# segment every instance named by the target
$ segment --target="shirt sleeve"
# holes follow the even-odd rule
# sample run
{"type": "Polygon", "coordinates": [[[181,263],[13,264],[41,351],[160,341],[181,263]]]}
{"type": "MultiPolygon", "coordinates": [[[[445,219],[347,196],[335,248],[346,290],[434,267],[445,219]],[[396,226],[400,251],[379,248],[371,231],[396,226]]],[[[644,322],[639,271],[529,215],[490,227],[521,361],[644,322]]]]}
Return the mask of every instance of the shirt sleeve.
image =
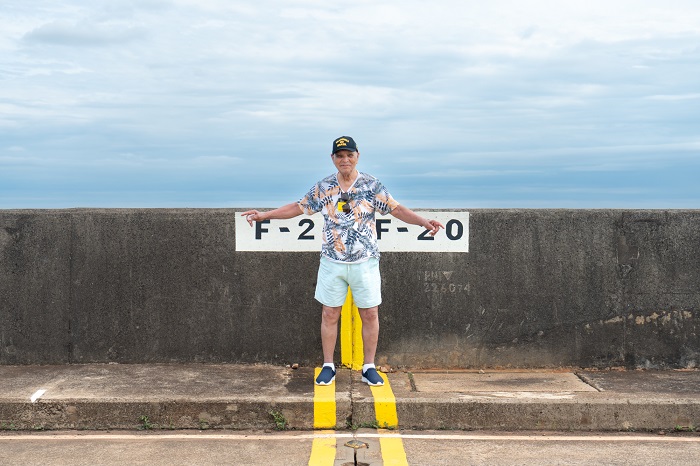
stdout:
{"type": "Polygon", "coordinates": [[[374,204],[375,210],[379,212],[383,215],[387,215],[396,208],[399,204],[391,195],[383,184],[377,180],[376,184],[374,200],[374,204]]]}
{"type": "Polygon", "coordinates": [[[320,188],[318,184],[317,184],[312,187],[304,197],[298,201],[298,205],[304,213],[308,215],[312,215],[317,212],[321,211],[323,207],[320,197],[320,188]]]}

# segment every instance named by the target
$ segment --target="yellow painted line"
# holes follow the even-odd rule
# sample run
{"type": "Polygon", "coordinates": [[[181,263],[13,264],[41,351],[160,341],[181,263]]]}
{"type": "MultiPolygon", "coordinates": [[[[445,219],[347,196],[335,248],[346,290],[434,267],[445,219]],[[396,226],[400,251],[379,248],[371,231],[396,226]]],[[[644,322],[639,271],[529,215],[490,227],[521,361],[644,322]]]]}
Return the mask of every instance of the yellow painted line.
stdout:
{"type": "Polygon", "coordinates": [[[362,322],[358,308],[353,302],[352,310],[353,322],[353,343],[352,348],[353,352],[352,367],[353,370],[361,370],[364,363],[364,357],[362,333],[362,322]]]}
{"type": "Polygon", "coordinates": [[[340,334],[340,342],[341,364],[346,367],[352,367],[353,351],[353,321],[352,312],[353,304],[352,295],[350,290],[348,287],[348,293],[345,304],[342,307],[341,311],[340,334]]]}
{"type": "Polygon", "coordinates": [[[384,466],[408,466],[408,463],[405,451],[401,437],[391,436],[384,436],[380,430],[379,442],[384,466]]]}
{"type": "MultiPolygon", "coordinates": [[[[384,380],[384,385],[380,386],[370,386],[374,398],[375,414],[377,424],[381,427],[398,428],[398,420],[396,408],[396,401],[388,378],[385,374],[379,373],[380,377],[384,380]]],[[[380,447],[384,466],[408,466],[406,455],[401,437],[390,434],[385,429],[379,429],[379,435],[380,447]]]]}
{"type": "MultiPolygon", "coordinates": [[[[316,385],[313,381],[314,385],[314,428],[334,428],[336,424],[335,382],[329,385],[316,385]]],[[[331,430],[321,431],[324,436],[314,437],[309,463],[310,466],[331,466],[334,464],[336,455],[336,439],[331,435],[335,432],[331,430]]],[[[323,368],[316,367],[314,371],[314,381],[323,368]]]]}
{"type": "Polygon", "coordinates": [[[381,428],[398,428],[398,420],[396,408],[396,401],[387,376],[385,374],[379,373],[380,377],[384,380],[384,385],[380,386],[370,386],[374,398],[375,414],[378,426],[381,428]]]}
{"type": "MultiPolygon", "coordinates": [[[[342,365],[349,367],[353,370],[361,370],[364,360],[362,333],[362,323],[359,311],[352,298],[352,291],[348,288],[348,295],[341,311],[340,349],[342,365]]],[[[384,386],[370,386],[374,400],[376,423],[381,427],[398,428],[398,418],[396,408],[396,401],[387,376],[380,374],[384,381],[384,386]]],[[[379,439],[383,464],[389,466],[408,466],[406,455],[401,437],[393,436],[385,436],[380,434],[379,439]]],[[[315,445],[318,440],[313,440],[315,445]]]]}
{"type": "MultiPolygon", "coordinates": [[[[322,437],[315,437],[313,441],[311,455],[308,464],[310,466],[333,466],[335,462],[336,452],[336,438],[330,435],[322,437]]],[[[324,434],[332,434],[334,431],[323,431],[324,434]]]]}
{"type": "Polygon", "coordinates": [[[362,324],[358,309],[354,302],[350,288],[348,288],[348,292],[346,300],[341,310],[340,337],[340,342],[341,364],[346,367],[356,370],[360,370],[364,362],[362,334],[362,324]]]}
{"type": "MultiPolygon", "coordinates": [[[[336,410],[335,387],[335,381],[329,385],[316,385],[314,382],[314,429],[334,428],[336,425],[336,410]]],[[[321,371],[321,368],[316,367],[314,373],[314,381],[321,371]]]]}

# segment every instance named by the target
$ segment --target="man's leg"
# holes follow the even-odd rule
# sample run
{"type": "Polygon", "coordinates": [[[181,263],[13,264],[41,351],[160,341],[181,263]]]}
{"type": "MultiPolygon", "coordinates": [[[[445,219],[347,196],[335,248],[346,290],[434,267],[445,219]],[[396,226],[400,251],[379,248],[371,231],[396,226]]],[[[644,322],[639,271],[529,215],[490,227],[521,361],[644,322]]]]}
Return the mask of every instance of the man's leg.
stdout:
{"type": "Polygon", "coordinates": [[[323,305],[322,314],[321,333],[324,363],[334,363],[334,353],[337,339],[338,329],[338,321],[340,317],[342,306],[335,307],[331,307],[323,305]]]}
{"type": "Polygon", "coordinates": [[[374,364],[375,355],[378,342],[379,329],[378,306],[376,306],[369,308],[358,308],[359,313],[362,321],[362,330],[364,357],[364,364],[374,364]]]}
{"type": "Polygon", "coordinates": [[[367,383],[372,386],[383,385],[384,382],[377,372],[374,362],[378,340],[379,330],[378,306],[368,308],[358,308],[362,323],[363,344],[364,356],[364,362],[362,370],[362,381],[367,383]]]}

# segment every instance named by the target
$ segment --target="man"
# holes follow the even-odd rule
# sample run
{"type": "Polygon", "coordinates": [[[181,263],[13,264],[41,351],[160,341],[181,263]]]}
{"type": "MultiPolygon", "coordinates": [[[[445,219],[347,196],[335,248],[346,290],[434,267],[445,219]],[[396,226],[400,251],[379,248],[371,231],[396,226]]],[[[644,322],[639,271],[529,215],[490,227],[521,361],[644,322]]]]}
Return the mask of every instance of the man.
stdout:
{"type": "Polygon", "coordinates": [[[372,176],[358,171],[356,167],[360,157],[355,141],[350,136],[343,136],[333,141],[331,158],[338,171],[315,184],[301,200],[267,212],[250,210],[243,213],[250,225],[264,220],[293,218],[304,213],[310,215],[321,211],[324,217],[323,240],[315,297],[323,305],[321,329],[324,365],[315,383],[319,385],[328,385],[334,381],[336,371],[333,357],[337,338],[339,318],[349,285],[362,322],[362,333],[364,353],[364,364],[362,370],[362,381],[374,386],[385,383],[376,370],[374,363],[379,331],[378,307],[381,302],[381,283],[379,269],[379,252],[376,239],[375,211],[385,215],[389,213],[407,223],[421,226],[429,230],[431,235],[435,235],[443,225],[435,220],[428,220],[398,203],[378,180],[372,176]]]}

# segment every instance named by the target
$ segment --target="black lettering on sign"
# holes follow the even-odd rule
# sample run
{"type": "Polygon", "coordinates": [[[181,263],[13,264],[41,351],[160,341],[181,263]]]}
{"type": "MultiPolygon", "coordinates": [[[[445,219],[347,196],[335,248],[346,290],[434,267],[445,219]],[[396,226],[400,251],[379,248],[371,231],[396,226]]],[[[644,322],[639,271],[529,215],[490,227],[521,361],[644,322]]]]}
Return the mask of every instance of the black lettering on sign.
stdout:
{"type": "Polygon", "coordinates": [[[429,236],[429,233],[432,231],[427,229],[423,232],[423,233],[419,235],[417,239],[420,240],[432,240],[436,239],[432,236],[429,236]]]}
{"type": "Polygon", "coordinates": [[[382,227],[383,224],[390,224],[392,220],[388,219],[377,219],[376,222],[377,239],[380,240],[381,238],[382,232],[389,232],[389,229],[385,228],[382,227]]]}
{"type": "Polygon", "coordinates": [[[314,228],[314,222],[310,219],[303,219],[299,222],[298,226],[308,225],[308,227],[299,235],[298,239],[301,240],[314,240],[314,236],[312,235],[308,235],[306,234],[314,228]]]}
{"type": "Polygon", "coordinates": [[[453,219],[448,221],[446,225],[445,231],[447,236],[450,240],[458,240],[462,238],[464,230],[462,223],[457,220],[453,219]],[[457,231],[453,233],[453,227],[456,226],[457,231]]]}
{"type": "Polygon", "coordinates": [[[255,239],[259,241],[262,237],[262,233],[267,233],[268,229],[261,227],[265,224],[269,224],[271,220],[264,220],[260,222],[256,222],[255,227],[255,239]]]}

